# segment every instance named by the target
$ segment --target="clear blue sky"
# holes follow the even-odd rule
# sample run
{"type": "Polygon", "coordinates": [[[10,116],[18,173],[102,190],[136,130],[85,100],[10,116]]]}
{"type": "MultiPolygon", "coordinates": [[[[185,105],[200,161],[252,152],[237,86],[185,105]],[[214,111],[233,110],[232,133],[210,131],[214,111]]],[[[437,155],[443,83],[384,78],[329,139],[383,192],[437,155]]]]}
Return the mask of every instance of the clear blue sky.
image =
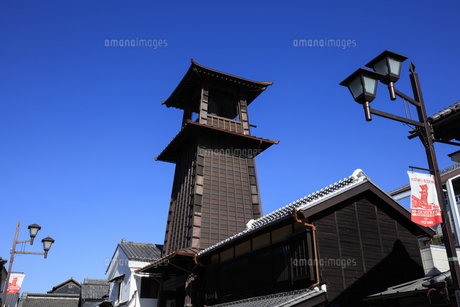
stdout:
{"type": "MultiPolygon", "coordinates": [[[[42,226],[34,246],[27,246],[27,251],[41,252],[41,238],[50,236],[56,240],[46,260],[38,256],[18,256],[12,270],[27,273],[22,290],[30,292],[45,292],[71,276],[82,283],[85,277],[105,279],[106,265],[122,238],[132,241],[162,244],[175,165],[153,161],[180,129],[182,111],[161,106],[160,102],[168,98],[189,67],[191,58],[204,66],[253,80],[275,82],[249,106],[250,121],[259,127],[252,130],[254,135],[281,141],[258,157],[257,162],[264,213],[268,213],[344,178],[360,167],[378,185],[387,192],[408,183],[407,171],[409,165],[428,167],[420,140],[407,140],[409,127],[376,116],[371,123],[365,122],[363,108],[353,100],[347,89],[338,85],[342,80],[386,49],[408,56],[419,74],[428,114],[432,114],[458,101],[460,33],[458,18],[460,3],[452,1],[206,1],[148,1],[144,0],[52,1],[3,0],[0,4],[0,201],[2,212],[0,235],[0,256],[9,260],[16,224],[21,221],[20,240],[29,239],[27,225],[37,223],[42,226]],[[344,47],[295,47],[295,39],[320,39],[352,40],[352,45],[344,47]],[[162,47],[106,47],[105,42],[112,39],[163,40],[162,47]]],[[[386,87],[380,84],[372,107],[404,116],[402,100],[390,101],[386,87]]],[[[440,168],[453,164],[446,155],[459,148],[437,143],[436,147],[440,168]]],[[[396,88],[412,96],[406,60],[396,88]]]]}

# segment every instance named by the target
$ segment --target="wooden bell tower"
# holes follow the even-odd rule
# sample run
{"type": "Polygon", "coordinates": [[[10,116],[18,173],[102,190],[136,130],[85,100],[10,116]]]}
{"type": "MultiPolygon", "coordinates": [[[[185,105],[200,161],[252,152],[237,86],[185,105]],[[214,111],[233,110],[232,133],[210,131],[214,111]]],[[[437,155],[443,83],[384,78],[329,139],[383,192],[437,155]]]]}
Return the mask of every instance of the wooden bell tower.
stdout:
{"type": "Polygon", "coordinates": [[[181,130],[155,160],[175,163],[176,167],[164,243],[163,254],[166,255],[178,249],[193,247],[206,248],[244,230],[248,221],[261,217],[261,209],[257,174],[254,158],[269,147],[280,142],[251,136],[248,112],[248,105],[264,91],[273,82],[255,82],[213,70],[199,65],[192,60],[191,66],[179,84],[168,99],[161,103],[167,106],[184,110],[181,130]]]}

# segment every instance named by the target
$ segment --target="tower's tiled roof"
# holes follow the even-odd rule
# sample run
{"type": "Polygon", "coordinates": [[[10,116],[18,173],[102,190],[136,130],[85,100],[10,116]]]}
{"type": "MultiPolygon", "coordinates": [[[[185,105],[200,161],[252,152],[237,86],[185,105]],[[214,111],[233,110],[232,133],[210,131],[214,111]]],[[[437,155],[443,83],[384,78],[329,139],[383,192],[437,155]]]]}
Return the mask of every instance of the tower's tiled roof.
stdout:
{"type": "Polygon", "coordinates": [[[168,99],[161,103],[169,107],[176,107],[174,108],[184,109],[186,104],[190,103],[189,99],[198,85],[203,82],[203,78],[213,82],[217,82],[226,86],[234,86],[247,89],[247,103],[248,105],[269,86],[273,84],[273,82],[265,82],[253,81],[218,71],[208,68],[198,64],[192,59],[191,64],[187,72],[179,84],[168,99]]]}
{"type": "Polygon", "coordinates": [[[186,146],[187,142],[186,141],[190,135],[203,135],[212,133],[218,137],[224,137],[233,139],[246,148],[259,148],[255,152],[255,156],[261,153],[272,145],[280,142],[277,140],[264,139],[258,137],[229,131],[201,124],[188,120],[187,123],[166,147],[155,160],[158,161],[170,162],[174,163],[182,151],[180,150],[181,146],[186,146]]]}

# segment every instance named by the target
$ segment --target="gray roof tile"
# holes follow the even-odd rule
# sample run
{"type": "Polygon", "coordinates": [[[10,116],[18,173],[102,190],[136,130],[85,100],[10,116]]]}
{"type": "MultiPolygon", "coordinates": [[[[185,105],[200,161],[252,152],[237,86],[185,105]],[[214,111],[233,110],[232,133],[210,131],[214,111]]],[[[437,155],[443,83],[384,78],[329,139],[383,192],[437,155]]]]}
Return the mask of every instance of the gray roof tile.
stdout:
{"type": "Polygon", "coordinates": [[[299,303],[307,301],[312,298],[324,293],[324,290],[315,290],[303,289],[289,292],[279,293],[263,296],[250,298],[232,302],[214,305],[209,307],[264,307],[268,306],[275,307],[283,307],[294,306],[299,303]]]}
{"type": "MultiPolygon", "coordinates": [[[[19,298],[19,293],[8,293],[6,296],[6,300],[4,305],[5,307],[9,306],[12,307],[16,306],[17,303],[19,298]]],[[[2,297],[1,295],[0,297],[2,297]]]]}
{"type": "Polygon", "coordinates": [[[109,292],[110,286],[108,281],[103,279],[93,279],[85,278],[85,279],[82,285],[81,291],[81,295],[82,299],[86,300],[89,299],[103,299],[104,297],[109,295],[109,292]]]}
{"type": "Polygon", "coordinates": [[[143,243],[130,242],[123,239],[121,243],[118,244],[127,256],[129,260],[138,260],[152,262],[160,258],[162,253],[162,245],[151,244],[143,243]]]}
{"type": "Polygon", "coordinates": [[[452,105],[429,117],[428,118],[428,119],[430,123],[434,123],[442,119],[450,116],[455,113],[460,111],[460,100],[452,105]]]}
{"type": "Polygon", "coordinates": [[[20,307],[79,307],[79,294],[73,294],[51,293],[44,294],[40,293],[30,293],[24,292],[21,297],[19,304],[20,307]]]}
{"type": "Polygon", "coordinates": [[[435,284],[447,282],[451,284],[452,281],[450,271],[447,271],[434,276],[428,276],[401,284],[390,287],[386,290],[379,293],[373,294],[369,296],[365,299],[366,301],[386,299],[389,297],[402,296],[406,296],[410,294],[417,295],[428,292],[435,284]]]}

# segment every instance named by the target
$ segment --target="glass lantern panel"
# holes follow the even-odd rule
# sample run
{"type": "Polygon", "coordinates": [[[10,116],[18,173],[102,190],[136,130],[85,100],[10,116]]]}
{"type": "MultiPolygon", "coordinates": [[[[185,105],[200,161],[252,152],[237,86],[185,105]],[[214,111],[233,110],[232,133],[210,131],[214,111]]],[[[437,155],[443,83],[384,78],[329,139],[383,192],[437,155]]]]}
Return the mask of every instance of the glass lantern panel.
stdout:
{"type": "Polygon", "coordinates": [[[354,97],[355,98],[362,94],[363,92],[363,88],[361,82],[361,76],[357,76],[354,80],[350,82],[348,86],[352,93],[354,97]]]}
{"type": "Polygon", "coordinates": [[[376,85],[376,80],[368,77],[363,77],[364,81],[365,89],[367,94],[368,93],[374,95],[375,95],[376,85]]]}
{"type": "Polygon", "coordinates": [[[376,63],[373,68],[375,71],[384,75],[387,75],[388,73],[388,69],[387,65],[386,58],[383,58],[383,59],[376,63]]]}
{"type": "Polygon", "coordinates": [[[51,246],[52,242],[50,241],[43,241],[44,247],[44,249],[49,249],[51,246]]]}
{"type": "Polygon", "coordinates": [[[31,236],[35,236],[37,234],[38,230],[39,229],[35,227],[31,227],[30,230],[30,234],[31,236]]]}
{"type": "Polygon", "coordinates": [[[392,58],[389,58],[390,72],[391,74],[399,76],[400,74],[401,62],[396,60],[392,58]]]}

